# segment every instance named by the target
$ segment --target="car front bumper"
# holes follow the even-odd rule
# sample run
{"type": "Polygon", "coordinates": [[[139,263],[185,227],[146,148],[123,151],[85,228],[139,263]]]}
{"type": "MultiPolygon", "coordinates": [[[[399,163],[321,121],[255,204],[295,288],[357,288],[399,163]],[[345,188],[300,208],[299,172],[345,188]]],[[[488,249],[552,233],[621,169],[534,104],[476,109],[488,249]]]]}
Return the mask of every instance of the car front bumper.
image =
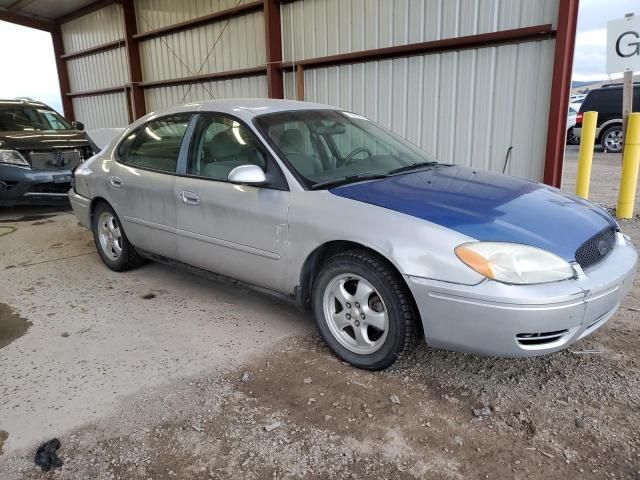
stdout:
{"type": "Polygon", "coordinates": [[[37,204],[42,205],[66,203],[67,199],[67,192],[71,186],[72,172],[68,170],[36,170],[4,165],[0,165],[0,206],[7,206],[23,204],[37,204]]]}
{"type": "Polygon", "coordinates": [[[617,245],[605,259],[581,273],[576,279],[537,285],[510,285],[488,280],[472,286],[454,284],[415,277],[405,276],[420,311],[426,339],[430,346],[452,350],[493,356],[518,357],[541,355],[563,349],[598,329],[611,318],[632,286],[636,270],[637,253],[630,240],[622,234],[617,234],[617,245]]]}

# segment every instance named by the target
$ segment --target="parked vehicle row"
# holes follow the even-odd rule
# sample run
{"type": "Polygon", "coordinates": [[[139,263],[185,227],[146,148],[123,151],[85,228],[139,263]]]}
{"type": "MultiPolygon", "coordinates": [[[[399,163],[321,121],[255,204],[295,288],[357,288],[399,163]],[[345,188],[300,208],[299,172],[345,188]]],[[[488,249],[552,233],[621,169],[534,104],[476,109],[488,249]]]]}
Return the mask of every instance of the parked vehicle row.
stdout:
{"type": "Polygon", "coordinates": [[[566,143],[570,145],[575,145],[579,143],[579,138],[575,135],[574,130],[576,123],[578,112],[580,108],[580,103],[571,103],[569,106],[567,120],[567,132],[566,143]]]}
{"type": "Polygon", "coordinates": [[[222,274],[288,296],[313,313],[320,333],[338,357],[363,369],[387,368],[408,351],[421,333],[433,347],[500,356],[534,356],[562,349],[597,330],[613,315],[633,281],[637,259],[636,250],[607,211],[589,202],[547,186],[499,174],[442,163],[410,143],[360,115],[327,106],[300,102],[269,100],[230,100],[193,103],[151,114],[139,119],[102,151],[76,168],[69,199],[81,224],[92,230],[101,260],[115,272],[135,268],[144,257],[222,274]]]}
{"type": "MultiPolygon", "coordinates": [[[[622,99],[623,89],[621,84],[611,84],[590,91],[582,103],[576,119],[576,123],[573,129],[574,134],[579,138],[581,137],[583,116],[584,112],[590,111],[594,111],[598,112],[596,132],[596,144],[600,144],[605,152],[618,153],[622,152],[624,141],[622,134],[622,127],[623,123],[622,114],[622,99]]],[[[634,83],[634,91],[633,102],[634,106],[640,105],[640,83],[634,83]]]]}

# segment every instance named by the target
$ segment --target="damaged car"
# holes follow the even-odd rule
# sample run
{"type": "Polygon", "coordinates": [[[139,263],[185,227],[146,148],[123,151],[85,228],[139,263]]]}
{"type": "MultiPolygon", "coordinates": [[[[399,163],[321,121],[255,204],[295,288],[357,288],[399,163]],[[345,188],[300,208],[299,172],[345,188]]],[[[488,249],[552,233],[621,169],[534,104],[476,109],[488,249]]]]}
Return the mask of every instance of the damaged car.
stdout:
{"type": "Polygon", "coordinates": [[[83,130],[84,126],[79,122],[69,122],[54,110],[42,103],[25,99],[16,100],[0,100],[0,206],[8,206],[20,204],[32,204],[47,205],[67,203],[67,193],[71,186],[72,170],[78,165],[93,155],[95,148],[83,130]]]}
{"type": "Polygon", "coordinates": [[[541,183],[440,162],[411,143],[362,116],[330,106],[282,100],[224,100],[192,103],[150,114],[136,121],[108,146],[77,169],[69,199],[80,223],[92,230],[99,255],[107,267],[118,272],[139,266],[143,258],[178,264],[242,281],[293,299],[314,316],[320,333],[338,357],[360,368],[375,370],[389,367],[423,336],[429,346],[493,356],[525,357],[558,351],[595,332],[611,318],[633,283],[637,260],[636,248],[604,208],[541,183]]]}

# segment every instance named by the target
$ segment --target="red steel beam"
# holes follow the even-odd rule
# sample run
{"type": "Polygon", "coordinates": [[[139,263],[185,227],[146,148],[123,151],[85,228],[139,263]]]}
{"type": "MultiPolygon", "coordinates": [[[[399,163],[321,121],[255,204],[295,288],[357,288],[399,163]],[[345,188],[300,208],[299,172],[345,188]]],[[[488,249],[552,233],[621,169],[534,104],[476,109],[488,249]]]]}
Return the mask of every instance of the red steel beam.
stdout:
{"type": "MultiPolygon", "coordinates": [[[[136,85],[143,89],[162,87],[182,84],[199,83],[211,80],[220,80],[247,77],[266,74],[266,67],[262,66],[243,69],[205,74],[195,76],[183,77],[173,79],[153,81],[141,82],[136,85]]],[[[67,97],[83,97],[103,95],[121,92],[125,90],[130,90],[130,86],[118,86],[93,90],[72,92],[65,93],[67,97]]]]}
{"type": "Polygon", "coordinates": [[[213,80],[222,80],[247,77],[261,75],[265,75],[267,71],[267,68],[263,66],[249,68],[204,74],[199,75],[163,80],[141,82],[139,85],[144,88],[162,87],[182,84],[197,83],[213,80]]]}
{"type": "Polygon", "coordinates": [[[74,121],[75,119],[73,104],[72,100],[68,95],[71,90],[70,87],[68,72],[66,63],[62,58],[64,52],[64,48],[61,31],[57,28],[51,32],[54,53],[58,77],[64,116],[68,121],[74,121]]]}
{"type": "Polygon", "coordinates": [[[131,88],[128,86],[117,86],[115,87],[110,87],[99,89],[83,91],[69,92],[65,95],[69,98],[95,96],[104,95],[122,92],[126,92],[131,88]]]}
{"type": "Polygon", "coordinates": [[[556,39],[548,122],[546,153],[543,179],[544,183],[557,187],[561,187],[563,161],[566,143],[566,128],[575,42],[578,12],[579,0],[560,0],[557,24],[557,32],[556,39]]]}
{"type": "Polygon", "coordinates": [[[56,27],[55,23],[43,20],[40,20],[13,12],[0,10],[0,21],[4,21],[15,24],[49,32],[53,32],[56,27]]]}
{"type": "Polygon", "coordinates": [[[420,55],[486,47],[548,39],[555,37],[555,32],[551,24],[544,24],[495,32],[430,41],[354,52],[302,60],[295,62],[282,62],[280,68],[290,70],[297,66],[301,66],[305,68],[314,68],[374,61],[420,55]]]}
{"type": "Polygon", "coordinates": [[[264,13],[265,25],[266,47],[267,73],[268,94],[269,98],[284,98],[284,90],[283,73],[280,64],[282,60],[281,16],[280,11],[280,4],[279,0],[264,0],[264,13]]]}
{"type": "Polygon", "coordinates": [[[126,44],[124,39],[114,41],[110,42],[100,45],[75,52],[62,55],[61,58],[65,60],[69,60],[75,58],[92,55],[101,52],[116,49],[126,44]]]}
{"type": "Polygon", "coordinates": [[[220,11],[175,24],[145,32],[135,34],[134,38],[138,40],[148,39],[181,31],[227,19],[243,15],[263,9],[263,0],[248,3],[220,11]]]}
{"type": "Polygon", "coordinates": [[[135,7],[133,0],[123,0],[122,3],[124,22],[125,44],[127,51],[131,88],[131,99],[133,120],[140,118],[146,114],[146,108],[144,91],[140,84],[143,80],[139,48],[139,43],[134,37],[137,33],[137,27],[135,7]]]}

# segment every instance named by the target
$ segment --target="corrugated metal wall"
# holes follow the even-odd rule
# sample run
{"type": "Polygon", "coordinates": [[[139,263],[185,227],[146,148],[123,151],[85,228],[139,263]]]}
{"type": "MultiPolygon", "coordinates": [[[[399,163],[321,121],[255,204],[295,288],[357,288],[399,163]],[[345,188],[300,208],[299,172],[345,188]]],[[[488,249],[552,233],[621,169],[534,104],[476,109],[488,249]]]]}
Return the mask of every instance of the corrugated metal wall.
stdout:
{"type": "MultiPolygon", "coordinates": [[[[534,179],[542,179],[553,49],[553,40],[391,60],[309,70],[305,72],[305,100],[334,105],[365,115],[427,150],[443,161],[473,166],[479,168],[502,171],[508,147],[514,146],[507,170],[511,174],[534,179]]],[[[286,96],[294,99],[294,81],[292,73],[285,76],[286,96]]]]}
{"type": "Polygon", "coordinates": [[[145,81],[163,80],[224,71],[235,70],[265,65],[266,55],[264,46],[265,36],[263,12],[256,12],[226,21],[221,21],[188,30],[143,41],[140,48],[143,74],[145,81]]]}
{"type": "MultiPolygon", "coordinates": [[[[497,171],[503,171],[508,148],[513,147],[507,173],[541,181],[543,174],[554,40],[542,41],[324,68],[305,70],[305,100],[335,105],[365,115],[407,138],[442,160],[497,171]]],[[[306,0],[282,5],[283,53],[286,62],[366,49],[379,48],[555,22],[559,0],[393,0],[306,0]],[[363,21],[352,22],[357,17],[363,21]]],[[[285,77],[285,97],[295,99],[295,77],[289,72],[285,77]]]]}
{"type": "Polygon", "coordinates": [[[76,118],[80,121],[84,123],[87,130],[125,126],[129,124],[128,118],[126,97],[124,92],[118,93],[85,97],[78,97],[73,99],[73,105],[76,118]]]}
{"type": "Polygon", "coordinates": [[[369,49],[388,47],[460,36],[464,36],[555,22],[558,9],[558,0],[304,0],[285,4],[281,7],[283,52],[284,61],[305,59],[369,49]]]}
{"type": "Polygon", "coordinates": [[[63,24],[61,28],[65,53],[72,53],[101,45],[121,39],[124,35],[123,32],[122,11],[121,6],[117,4],[113,4],[63,24]]]}
{"type": "Polygon", "coordinates": [[[136,0],[135,6],[139,32],[146,32],[214,13],[248,3],[253,0],[182,0],[178,1],[174,0],[136,0]]]}
{"type": "Polygon", "coordinates": [[[267,85],[266,76],[259,76],[207,82],[189,85],[179,85],[147,89],[144,94],[148,111],[156,111],[169,106],[209,98],[262,98],[267,97],[267,85]]]}
{"type": "MultiPolygon", "coordinates": [[[[157,81],[262,66],[266,63],[264,21],[262,12],[254,12],[232,19],[219,21],[192,29],[151,38],[140,42],[140,54],[144,81],[157,81]]],[[[123,94],[80,97],[74,99],[75,117],[89,129],[123,126],[129,124],[128,111],[124,87],[130,80],[127,64],[126,49],[124,47],[67,60],[71,92],[81,92],[123,86],[123,94]]],[[[217,98],[242,97],[267,97],[266,76],[254,76],[240,79],[215,81],[196,84],[151,88],[144,90],[148,111],[158,110],[181,102],[217,98]]],[[[169,0],[136,0],[135,5],[139,32],[145,32],[237,6],[250,0],[191,0],[180,2],[169,0]]],[[[122,11],[121,5],[114,4],[62,25],[65,53],[72,53],[124,38],[122,11]]]]}
{"type": "Polygon", "coordinates": [[[126,51],[124,47],[113,50],[109,50],[97,53],[93,55],[75,58],[67,61],[71,89],[75,92],[82,91],[86,91],[121,86],[129,82],[129,74],[127,63],[126,51]]]}
{"type": "MultiPolygon", "coordinates": [[[[69,76],[71,92],[81,92],[123,86],[123,93],[82,97],[74,97],[73,102],[75,118],[84,123],[87,129],[124,126],[129,123],[127,102],[124,90],[124,85],[130,81],[125,48],[120,48],[71,59],[66,62],[69,76]]],[[[73,53],[119,40],[124,38],[122,9],[120,5],[113,4],[61,25],[61,30],[65,53],[73,53]]]]}
{"type": "MultiPolygon", "coordinates": [[[[304,70],[306,100],[332,104],[366,115],[435,154],[440,160],[502,171],[509,146],[514,148],[506,172],[538,180],[542,178],[554,48],[553,39],[509,45],[304,70]]],[[[559,0],[300,0],[281,5],[283,61],[294,61],[370,49],[484,33],[556,22],[559,0]]],[[[259,11],[140,41],[143,81],[159,81],[261,66],[266,64],[264,13],[259,11]]],[[[244,78],[145,88],[146,111],[155,111],[183,102],[214,98],[267,97],[266,76],[253,76],[244,78]]],[[[237,6],[252,0],[134,0],[139,32],[147,32],[237,6]]],[[[71,87],[74,92],[124,86],[129,80],[125,48],[119,48],[67,61],[71,87]]],[[[123,38],[122,6],[114,4],[61,26],[67,54],[123,38]]],[[[76,118],[91,128],[124,126],[129,122],[125,92],[115,94],[75,98],[76,118]]],[[[295,79],[292,73],[284,74],[286,98],[295,98],[295,79]]]]}

